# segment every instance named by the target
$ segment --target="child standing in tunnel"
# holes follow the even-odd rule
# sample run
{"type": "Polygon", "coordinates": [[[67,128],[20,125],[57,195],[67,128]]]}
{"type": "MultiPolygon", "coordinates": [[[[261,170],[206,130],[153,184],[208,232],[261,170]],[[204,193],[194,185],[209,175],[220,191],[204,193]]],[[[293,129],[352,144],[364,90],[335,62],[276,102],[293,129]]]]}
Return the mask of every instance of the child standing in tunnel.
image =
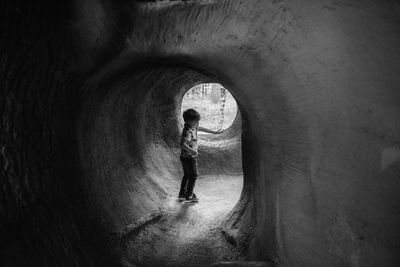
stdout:
{"type": "Polygon", "coordinates": [[[180,145],[181,147],[181,151],[180,160],[182,164],[184,175],[182,179],[179,195],[178,196],[179,200],[185,200],[188,202],[198,202],[199,200],[197,196],[193,192],[196,180],[198,176],[198,166],[197,162],[198,150],[198,139],[197,130],[202,131],[210,133],[220,133],[223,131],[215,131],[205,128],[199,126],[199,122],[201,118],[200,114],[196,110],[192,109],[188,109],[183,112],[183,117],[185,124],[182,133],[180,145]]]}

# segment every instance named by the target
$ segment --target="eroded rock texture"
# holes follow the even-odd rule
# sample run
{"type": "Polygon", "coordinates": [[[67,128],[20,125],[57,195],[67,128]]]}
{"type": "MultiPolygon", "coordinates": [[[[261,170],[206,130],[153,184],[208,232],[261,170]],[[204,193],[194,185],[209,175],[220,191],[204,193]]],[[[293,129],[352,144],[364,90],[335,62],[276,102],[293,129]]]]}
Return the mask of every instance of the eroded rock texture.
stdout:
{"type": "Polygon", "coordinates": [[[229,89],[238,102],[241,114],[231,129],[210,145],[201,148],[202,172],[208,174],[244,171],[244,187],[240,201],[221,227],[230,243],[236,245],[238,260],[273,262],[279,266],[399,266],[400,184],[400,75],[400,6],[394,1],[318,1],[314,0],[294,1],[108,1],[86,0],[54,3],[43,1],[27,4],[17,1],[3,1],[0,5],[0,56],[1,160],[0,245],[2,266],[119,266],[132,264],[122,261],[117,249],[119,241],[163,213],[165,196],[173,189],[180,172],[178,154],[180,101],[185,91],[195,84],[203,82],[219,82],[229,89]]]}

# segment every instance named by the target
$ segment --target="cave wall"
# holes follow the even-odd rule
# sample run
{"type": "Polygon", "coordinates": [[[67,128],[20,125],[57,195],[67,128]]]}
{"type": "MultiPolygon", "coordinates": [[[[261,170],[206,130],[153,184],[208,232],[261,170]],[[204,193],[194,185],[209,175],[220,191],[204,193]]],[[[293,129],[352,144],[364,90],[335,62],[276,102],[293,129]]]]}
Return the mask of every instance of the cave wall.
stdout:
{"type": "Polygon", "coordinates": [[[71,17],[71,5],[67,3],[56,3],[41,1],[29,4],[18,1],[2,1],[0,5],[1,14],[0,55],[0,103],[1,113],[0,136],[1,143],[0,170],[1,185],[0,202],[0,265],[5,266],[88,266],[114,265],[117,261],[107,247],[108,242],[93,222],[89,213],[82,214],[77,208],[81,199],[80,179],[76,154],[75,121],[79,113],[80,97],[79,89],[81,81],[72,77],[77,65],[77,55],[73,39],[68,30],[68,22],[71,17]],[[106,246],[100,246],[95,243],[100,242],[106,246]],[[92,236],[91,228],[97,234],[92,236]]]}
{"type": "MultiPolygon", "coordinates": [[[[132,153],[154,153],[157,149],[153,142],[148,145],[136,128],[146,129],[137,110],[128,108],[140,99],[127,91],[135,88],[118,87],[119,78],[107,81],[108,73],[128,72],[155,65],[161,58],[217,81],[229,88],[239,104],[243,122],[242,128],[244,189],[241,199],[224,227],[236,241],[242,255],[250,259],[271,260],[282,266],[399,266],[399,212],[400,142],[399,75],[400,64],[399,5],[394,1],[224,1],[212,1],[157,3],[112,2],[89,0],[56,5],[42,1],[29,5],[13,2],[2,2],[0,56],[1,82],[1,203],[0,207],[1,255],[5,266],[118,266],[118,257],[114,252],[115,234],[122,235],[150,209],[158,210],[165,188],[154,189],[155,180],[143,180],[142,189],[149,192],[133,194],[119,184],[110,182],[98,166],[105,165],[107,170],[130,169],[140,177],[148,162],[125,162],[126,157],[107,159],[109,151],[132,153]],[[99,197],[111,191],[120,192],[120,196],[108,203],[99,197]],[[131,200],[140,201],[143,195],[149,207],[131,206],[131,200]],[[133,116],[128,126],[123,126],[124,112],[133,116]],[[129,151],[122,149],[126,140],[132,145],[129,151]],[[123,138],[129,132],[135,132],[131,140],[123,138]],[[93,157],[103,154],[105,158],[93,157]]],[[[168,104],[158,98],[172,117],[176,99],[168,104]]],[[[174,140],[173,134],[161,137],[163,146],[174,140]]],[[[137,184],[128,183],[134,192],[137,184]]],[[[190,84],[190,78],[179,85],[190,84]]],[[[157,173],[146,176],[156,179],[157,173]]]]}
{"type": "Polygon", "coordinates": [[[132,32],[127,49],[133,51],[157,51],[162,55],[185,54],[205,69],[209,69],[224,81],[244,108],[243,151],[247,197],[243,196],[243,207],[249,210],[232,217],[232,234],[249,246],[249,257],[271,259],[287,266],[394,266],[398,264],[398,230],[399,216],[394,212],[399,202],[397,194],[399,171],[399,106],[398,75],[399,63],[399,26],[398,5],[393,2],[378,3],[373,1],[304,1],[296,3],[289,1],[250,1],[248,2],[225,2],[201,6],[187,5],[173,5],[160,11],[155,7],[136,19],[139,26],[132,32]],[[158,32],[149,37],[148,32],[158,32]]]}

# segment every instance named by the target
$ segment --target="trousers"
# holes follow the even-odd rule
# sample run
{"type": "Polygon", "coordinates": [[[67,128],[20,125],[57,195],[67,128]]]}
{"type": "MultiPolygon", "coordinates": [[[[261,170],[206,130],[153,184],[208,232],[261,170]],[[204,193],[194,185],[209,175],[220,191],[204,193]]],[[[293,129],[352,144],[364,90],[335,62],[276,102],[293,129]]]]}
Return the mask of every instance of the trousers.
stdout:
{"type": "Polygon", "coordinates": [[[188,158],[182,157],[180,157],[184,173],[181,184],[179,195],[191,196],[192,195],[196,180],[198,177],[198,170],[197,157],[193,158],[189,157],[188,158]]]}

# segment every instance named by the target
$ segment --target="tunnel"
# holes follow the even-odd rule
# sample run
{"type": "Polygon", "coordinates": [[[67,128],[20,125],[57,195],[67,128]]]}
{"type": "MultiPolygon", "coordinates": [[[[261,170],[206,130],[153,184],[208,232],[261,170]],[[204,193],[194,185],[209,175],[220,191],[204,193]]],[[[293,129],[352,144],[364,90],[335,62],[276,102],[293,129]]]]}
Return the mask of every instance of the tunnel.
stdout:
{"type": "Polygon", "coordinates": [[[125,1],[95,0],[23,3],[5,0],[0,5],[1,162],[0,227],[0,266],[308,266],[323,267],[396,266],[400,265],[400,112],[400,6],[396,1],[316,0],[250,0],[125,1]],[[200,135],[198,188],[201,201],[193,206],[176,202],[182,170],[179,159],[182,124],[181,106],[184,95],[191,88],[202,83],[219,83],[231,93],[238,106],[237,115],[231,126],[220,134],[200,135]]]}

